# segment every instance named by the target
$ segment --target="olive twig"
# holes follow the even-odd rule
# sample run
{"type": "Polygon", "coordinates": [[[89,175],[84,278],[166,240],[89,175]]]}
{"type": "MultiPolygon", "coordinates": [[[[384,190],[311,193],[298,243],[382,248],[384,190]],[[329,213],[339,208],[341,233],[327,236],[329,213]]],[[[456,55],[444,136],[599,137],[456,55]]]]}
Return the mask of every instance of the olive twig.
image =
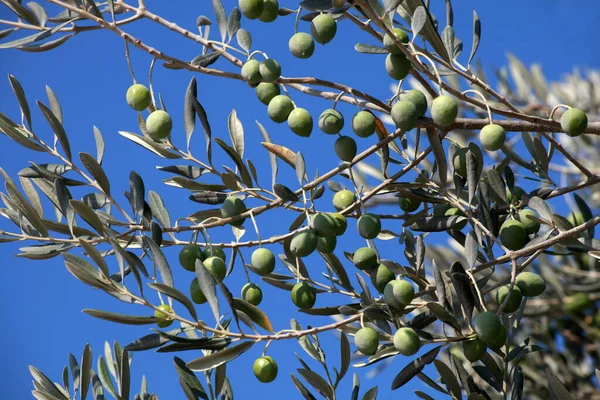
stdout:
{"type": "Polygon", "coordinates": [[[492,113],[486,98],[484,97],[482,93],[476,90],[467,90],[461,93],[462,95],[466,95],[468,93],[473,93],[481,97],[486,107],[488,115],[489,120],[489,124],[493,124],[492,117],[492,113]]]}

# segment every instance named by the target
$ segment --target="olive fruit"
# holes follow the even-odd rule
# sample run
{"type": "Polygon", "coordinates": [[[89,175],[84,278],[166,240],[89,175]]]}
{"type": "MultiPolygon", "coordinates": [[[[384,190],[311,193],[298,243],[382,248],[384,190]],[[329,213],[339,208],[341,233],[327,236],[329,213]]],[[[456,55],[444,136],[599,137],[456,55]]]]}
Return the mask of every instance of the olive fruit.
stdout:
{"type": "Polygon", "coordinates": [[[337,155],[342,161],[351,162],[355,157],[357,153],[357,145],[354,139],[348,136],[341,136],[335,141],[334,148],[337,155]]]}
{"type": "Polygon", "coordinates": [[[275,256],[271,250],[264,248],[259,248],[254,250],[251,256],[251,265],[254,272],[261,276],[265,276],[273,272],[276,262],[275,256]]]}
{"type": "Polygon", "coordinates": [[[376,126],[376,121],[375,116],[371,113],[367,111],[360,111],[355,114],[352,120],[352,128],[356,135],[360,137],[365,138],[371,136],[375,132],[376,126]]]}
{"type": "Polygon", "coordinates": [[[383,293],[387,284],[395,278],[394,274],[390,271],[388,267],[383,264],[379,264],[377,267],[370,272],[370,277],[373,285],[377,290],[378,292],[383,293]]]}
{"type": "Polygon", "coordinates": [[[335,221],[332,216],[326,213],[319,212],[314,215],[312,219],[310,224],[312,228],[318,236],[323,237],[330,236],[335,234],[336,226],[335,221]]]}
{"type": "Polygon", "coordinates": [[[289,43],[289,50],[294,56],[298,58],[305,59],[311,57],[314,52],[315,46],[313,38],[308,34],[304,32],[300,32],[295,34],[290,38],[289,43]]]}
{"type": "Polygon", "coordinates": [[[579,292],[572,295],[568,296],[564,299],[564,310],[569,313],[574,314],[580,314],[586,309],[590,307],[594,303],[590,299],[587,294],[582,292],[579,292]]]}
{"type": "Polygon", "coordinates": [[[576,137],[582,134],[586,130],[588,122],[587,116],[581,109],[571,108],[563,113],[560,119],[561,128],[571,137],[576,137]]]}
{"type": "Polygon", "coordinates": [[[496,294],[496,302],[499,307],[508,296],[508,300],[503,310],[504,313],[510,314],[518,310],[521,303],[523,297],[520,289],[516,284],[511,291],[508,285],[499,288],[496,294]]]}
{"type": "MultiPolygon", "coordinates": [[[[222,218],[227,218],[234,217],[247,211],[246,205],[242,199],[235,197],[230,196],[225,200],[221,206],[220,213],[222,218]]],[[[231,221],[230,224],[237,227],[242,226],[246,218],[244,218],[233,221],[231,221]]]]}
{"type": "Polygon", "coordinates": [[[432,103],[431,110],[431,115],[435,123],[443,127],[451,125],[455,120],[458,114],[458,106],[454,98],[446,95],[441,95],[434,99],[432,103]]]}
{"type": "Polygon", "coordinates": [[[207,270],[213,274],[217,279],[221,281],[225,278],[227,270],[225,263],[221,258],[212,256],[206,259],[203,263],[207,270]]]}
{"type": "Polygon", "coordinates": [[[462,341],[462,347],[464,356],[472,363],[477,361],[481,359],[487,351],[487,347],[485,343],[480,338],[476,338],[471,340],[462,341]]]}
{"type": "Polygon", "coordinates": [[[264,7],[264,0],[239,0],[239,7],[242,13],[246,18],[251,19],[255,19],[259,18],[263,11],[264,7]]]}
{"type": "MultiPolygon", "coordinates": [[[[388,51],[393,54],[402,54],[402,52],[394,43],[393,39],[387,32],[384,36],[383,41],[384,48],[388,51]]],[[[402,30],[398,28],[394,28],[392,31],[397,40],[402,43],[407,44],[409,40],[408,35],[402,30]]]]}
{"type": "Polygon", "coordinates": [[[442,203],[440,204],[435,204],[433,207],[433,214],[436,218],[437,217],[445,216],[446,211],[453,207],[446,203],[442,203]]]}
{"type": "Polygon", "coordinates": [[[357,228],[360,236],[366,239],[375,239],[381,230],[381,222],[379,218],[376,214],[367,213],[362,215],[357,221],[357,228]]]}
{"type": "Polygon", "coordinates": [[[386,284],[383,292],[385,302],[392,308],[398,311],[402,310],[413,300],[415,292],[412,284],[405,280],[392,280],[386,284]]]}
{"type": "Polygon", "coordinates": [[[291,113],[294,109],[294,105],[292,101],[288,96],[284,95],[277,95],[271,99],[268,105],[268,115],[274,122],[278,123],[282,123],[286,121],[291,113]]]}
{"type": "Polygon", "coordinates": [[[300,108],[294,108],[290,113],[287,120],[290,128],[294,133],[302,137],[310,137],[313,127],[313,120],[311,115],[306,109],[300,108]]]}
{"type": "Polygon", "coordinates": [[[263,298],[262,291],[259,286],[253,283],[248,283],[243,286],[241,291],[241,295],[243,300],[257,307],[261,302],[263,298]]]}
{"type": "Polygon", "coordinates": [[[398,329],[394,335],[393,340],[394,346],[399,353],[406,356],[410,356],[416,354],[419,350],[421,345],[419,337],[414,329],[406,327],[398,329]]]}
{"type": "Polygon", "coordinates": [[[327,134],[336,134],[340,132],[344,125],[344,119],[342,114],[338,111],[334,109],[326,109],[320,116],[318,122],[319,129],[323,132],[327,134]]]}
{"type": "Polygon", "coordinates": [[[268,356],[263,356],[265,357],[260,357],[255,360],[253,366],[253,372],[256,377],[260,382],[267,383],[272,382],[276,378],[278,371],[278,367],[276,363],[272,358],[268,356]]]}
{"type": "Polygon", "coordinates": [[[505,344],[506,338],[506,331],[499,317],[492,312],[487,311],[480,313],[474,317],[472,321],[475,331],[480,339],[488,346],[495,349],[500,347],[505,344]]]}
{"type": "MultiPolygon", "coordinates": [[[[452,207],[448,209],[447,209],[444,215],[449,217],[454,216],[460,216],[464,217],[465,215],[462,211],[457,208],[453,207],[452,207]]],[[[463,221],[455,223],[452,228],[454,230],[462,230],[467,224],[467,220],[463,220],[463,221]]]]}
{"type": "Polygon", "coordinates": [[[337,29],[337,24],[335,20],[328,14],[319,14],[312,20],[310,28],[312,36],[317,43],[324,44],[329,43],[335,36],[337,29]]]}
{"type": "Polygon", "coordinates": [[[347,221],[345,217],[342,214],[338,213],[330,213],[330,216],[334,219],[335,225],[335,229],[334,233],[336,236],[340,236],[344,234],[347,228],[347,221]]]}
{"type": "Polygon", "coordinates": [[[291,292],[291,297],[293,302],[298,308],[303,309],[309,309],[313,307],[316,301],[316,291],[312,285],[307,282],[303,281],[294,285],[291,292]]]}
{"type": "Polygon", "coordinates": [[[540,295],[545,291],[546,287],[545,282],[542,277],[534,273],[530,272],[521,272],[516,278],[515,284],[520,290],[523,296],[528,297],[536,297],[540,295]]]}
{"type": "Polygon", "coordinates": [[[152,139],[156,140],[160,140],[166,138],[171,133],[172,127],[172,121],[170,115],[166,112],[162,110],[155,110],[150,114],[146,120],[146,132],[152,139]]]}
{"type": "Polygon", "coordinates": [[[127,89],[126,96],[126,100],[129,106],[133,109],[137,111],[142,111],[148,107],[151,103],[151,95],[148,89],[144,85],[140,84],[134,84],[127,89]]]}
{"type": "Polygon", "coordinates": [[[260,68],[261,63],[254,59],[250,59],[243,64],[241,70],[241,74],[245,81],[246,81],[251,85],[255,85],[259,83],[262,79],[261,75],[260,68]]]}
{"type": "Polygon", "coordinates": [[[516,220],[509,219],[504,222],[501,226],[500,231],[500,240],[503,245],[510,250],[518,250],[523,248],[527,241],[527,234],[524,225],[520,222],[516,220]]]}
{"type": "Polygon", "coordinates": [[[168,327],[169,326],[173,323],[173,319],[167,315],[167,313],[172,312],[172,308],[167,304],[163,304],[159,306],[158,307],[159,310],[155,310],[154,313],[154,317],[158,319],[157,325],[162,328],[168,327]]]}
{"type": "Polygon", "coordinates": [[[191,281],[190,288],[190,295],[193,302],[197,304],[203,304],[207,302],[207,300],[201,289],[197,278],[195,278],[191,281]]]}
{"type": "Polygon", "coordinates": [[[333,197],[333,205],[336,210],[340,211],[350,206],[354,203],[355,199],[355,194],[349,190],[345,189],[336,193],[333,197]]]}
{"type": "Polygon", "coordinates": [[[335,250],[337,243],[337,238],[336,236],[332,234],[333,235],[322,237],[318,237],[317,250],[322,253],[329,254],[327,253],[331,253],[335,250]]]}
{"type": "Polygon", "coordinates": [[[181,266],[185,269],[189,271],[195,271],[195,263],[196,259],[204,260],[201,248],[195,244],[188,244],[182,248],[179,254],[179,261],[181,266]]]}
{"type": "Polygon", "coordinates": [[[266,82],[262,82],[257,85],[255,89],[257,97],[263,104],[268,105],[272,99],[276,96],[280,95],[281,92],[279,86],[275,84],[266,82]]]}
{"type": "Polygon", "coordinates": [[[479,136],[480,141],[483,148],[489,151],[496,151],[502,148],[504,144],[506,137],[505,129],[501,126],[496,124],[488,124],[481,129],[479,136]]]}
{"type": "Polygon", "coordinates": [[[290,249],[296,256],[301,257],[305,257],[309,255],[315,251],[317,247],[318,243],[317,236],[313,229],[308,229],[302,231],[295,234],[291,241],[290,249]]]}
{"type": "Polygon", "coordinates": [[[278,0],[264,0],[264,3],[262,12],[258,18],[260,21],[268,23],[272,22],[276,19],[278,15],[279,5],[278,0]]]}
{"type": "Polygon", "coordinates": [[[405,131],[409,131],[413,129],[416,125],[418,116],[417,110],[413,103],[408,101],[402,100],[394,104],[391,110],[391,117],[396,127],[405,131]]]}
{"type": "Polygon", "coordinates": [[[526,230],[527,234],[533,234],[538,233],[540,226],[539,222],[533,220],[528,218],[527,216],[537,217],[535,211],[528,209],[524,209],[519,211],[515,218],[518,221],[522,223],[526,230]]]}
{"type": "Polygon", "coordinates": [[[379,343],[379,335],[373,328],[369,327],[364,327],[357,331],[354,337],[354,341],[357,348],[362,354],[367,355],[372,355],[376,353],[379,343]]]}
{"type": "Polygon", "coordinates": [[[512,203],[517,201],[521,201],[524,194],[526,194],[526,193],[522,188],[518,186],[514,186],[512,190],[510,190],[507,186],[506,191],[507,199],[509,203],[512,203]]]}
{"type": "Polygon", "coordinates": [[[420,117],[424,116],[427,111],[428,106],[427,99],[423,92],[415,89],[416,90],[411,90],[404,92],[400,95],[399,100],[411,102],[415,107],[417,111],[417,116],[420,117]]]}
{"type": "Polygon", "coordinates": [[[388,74],[392,79],[399,80],[404,79],[408,75],[411,65],[410,61],[406,58],[404,54],[388,54],[386,58],[385,63],[386,70],[388,74]]]}
{"type": "Polygon", "coordinates": [[[280,78],[281,74],[281,68],[280,63],[273,59],[266,59],[260,63],[259,70],[262,81],[274,81],[280,78]]]}
{"type": "Polygon", "coordinates": [[[205,247],[203,251],[203,255],[204,259],[206,259],[212,257],[217,257],[224,261],[226,261],[226,257],[225,253],[223,249],[219,247],[211,245],[205,247]]]}
{"type": "Polygon", "coordinates": [[[413,212],[417,210],[420,206],[421,205],[421,201],[415,199],[410,197],[406,197],[402,198],[399,198],[398,201],[400,209],[406,212],[413,212]]]}
{"type": "Polygon", "coordinates": [[[455,173],[464,178],[468,177],[467,176],[467,154],[469,150],[467,147],[461,147],[456,150],[452,160],[455,173]]]}
{"type": "Polygon", "coordinates": [[[354,252],[352,262],[357,268],[361,270],[370,271],[374,268],[378,266],[378,262],[377,253],[372,249],[368,247],[363,247],[358,249],[354,252]]]}

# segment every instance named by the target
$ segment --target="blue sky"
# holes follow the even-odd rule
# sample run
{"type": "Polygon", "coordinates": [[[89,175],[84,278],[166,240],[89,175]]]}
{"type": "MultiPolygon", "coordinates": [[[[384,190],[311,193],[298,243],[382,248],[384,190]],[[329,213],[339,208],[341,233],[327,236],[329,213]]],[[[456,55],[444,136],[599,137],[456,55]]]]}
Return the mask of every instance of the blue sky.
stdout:
{"type": "MultiPolygon", "coordinates": [[[[127,204],[122,193],[127,189],[129,171],[134,170],[144,177],[146,189],[160,191],[175,220],[205,207],[188,201],[188,192],[161,184],[169,175],[156,170],[154,166],[175,164],[156,157],[118,135],[119,130],[137,132],[136,114],[125,104],[125,92],[131,81],[125,61],[123,43],[114,33],[97,31],[76,36],[54,51],[39,54],[2,49],[0,64],[0,111],[18,121],[19,111],[6,77],[10,73],[19,79],[33,108],[35,98],[47,103],[43,87],[50,86],[59,98],[74,153],[82,151],[95,154],[92,128],[94,124],[103,132],[107,145],[103,165],[122,204],[127,204]]],[[[3,330],[4,353],[0,360],[3,383],[0,387],[0,397],[13,399],[28,398],[32,386],[27,366],[33,364],[57,381],[70,352],[79,358],[86,342],[91,343],[95,356],[101,354],[104,341],[117,340],[124,345],[148,333],[148,327],[126,327],[98,320],[81,313],[84,307],[140,314],[147,311],[126,306],[76,281],[66,270],[60,258],[44,261],[32,261],[14,257],[20,244],[3,244],[0,259],[4,283],[0,301],[5,307],[3,330]]],[[[489,1],[455,0],[455,29],[466,46],[462,56],[467,58],[471,43],[472,11],[476,9],[482,22],[482,41],[478,55],[491,76],[492,69],[506,64],[506,52],[512,52],[526,64],[541,63],[548,80],[557,80],[575,66],[597,67],[600,61],[596,48],[596,28],[600,18],[600,8],[595,0],[570,1],[566,0],[489,1]]],[[[284,76],[316,76],[351,85],[385,99],[390,97],[389,80],[383,68],[383,57],[356,53],[352,46],[357,42],[373,42],[346,20],[339,25],[337,37],[327,47],[319,46],[310,60],[296,60],[287,51],[287,41],[293,33],[293,15],[268,24],[243,19],[242,25],[253,34],[253,49],[261,49],[281,62],[284,76]]],[[[273,141],[305,154],[310,177],[317,169],[322,173],[337,165],[332,150],[334,139],[315,131],[310,139],[297,138],[283,125],[277,125],[268,119],[265,107],[256,100],[253,90],[243,83],[198,75],[199,99],[206,108],[215,136],[228,141],[227,116],[234,107],[245,128],[246,154],[258,167],[260,180],[268,188],[271,179],[266,153],[260,146],[261,137],[253,120],[259,120],[270,133],[273,141]]],[[[258,345],[227,368],[237,398],[247,398],[248,394],[259,390],[267,398],[279,398],[283,392],[288,398],[300,398],[287,376],[300,366],[292,353],[297,352],[308,360],[296,342],[273,343],[269,351],[280,363],[279,379],[269,385],[260,384],[251,374],[252,361],[263,349],[258,345]]],[[[172,354],[135,353],[132,367],[136,389],[143,373],[148,377],[150,389],[164,399],[183,399],[172,364],[172,354]]],[[[182,103],[191,73],[164,69],[158,64],[154,74],[155,90],[161,93],[174,119],[173,135],[176,144],[183,148],[182,103]]],[[[191,59],[200,52],[197,46],[167,30],[145,21],[127,26],[127,30],[157,48],[182,59],[191,59]]],[[[146,0],[149,9],[189,29],[194,29],[196,16],[203,14],[214,20],[209,1],[194,2],[146,0]]],[[[296,314],[286,292],[277,291],[263,284],[265,299],[262,308],[269,314],[277,329],[286,329],[293,314],[303,326],[328,322],[296,314]]],[[[0,141],[0,165],[13,177],[30,162],[52,162],[48,157],[34,155],[1,136],[0,141]]],[[[376,379],[368,379],[366,370],[360,370],[363,392],[377,383],[380,387],[380,398],[390,398],[389,386],[394,376],[410,359],[398,356],[376,379]]],[[[263,237],[287,230],[295,215],[277,212],[264,214],[258,220],[263,237]]],[[[317,115],[331,103],[292,91],[293,101],[317,115]]],[[[179,267],[174,248],[167,252],[175,275],[176,286],[186,291],[192,276],[179,267]]],[[[146,84],[150,57],[132,49],[132,57],[138,81],[146,84]]],[[[320,335],[331,365],[339,366],[339,345],[331,333],[320,335]]],[[[239,264],[226,282],[235,296],[246,281],[239,264]]],[[[349,233],[337,249],[351,250],[364,245],[350,223],[349,233]]],[[[52,133],[37,110],[34,114],[34,128],[37,134],[51,142],[52,133]]],[[[295,189],[295,173],[285,165],[280,165],[279,181],[295,189]]],[[[198,130],[192,142],[193,154],[204,160],[204,137],[198,130]]],[[[213,240],[234,240],[228,227],[212,233],[213,240]]],[[[315,277],[324,269],[319,259],[311,256],[307,261],[315,277]]],[[[346,398],[351,388],[352,368],[340,390],[340,398],[346,398]]],[[[379,246],[387,258],[394,258],[397,251],[389,241],[379,246]]],[[[215,164],[231,163],[220,150],[215,149],[215,164]]],[[[332,210],[328,190],[318,206],[326,210],[332,210]]],[[[197,307],[202,319],[212,321],[208,306],[197,307]]],[[[318,298],[318,306],[333,304],[338,298],[318,298]]],[[[5,7],[0,5],[0,19],[14,19],[5,7]]],[[[340,105],[348,120],[355,110],[347,105],[340,105]]],[[[374,137],[358,142],[362,150],[372,144],[374,137]]],[[[413,382],[411,389],[427,390],[422,382],[413,382]]],[[[225,7],[229,13],[237,2],[224,0],[225,7]]],[[[245,239],[253,238],[254,234],[248,221],[245,239]]],[[[218,61],[215,68],[231,68],[225,61],[218,61]]],[[[279,5],[292,8],[295,2],[282,0],[279,5]]],[[[400,231],[399,225],[388,224],[385,228],[400,231]]],[[[188,360],[199,355],[177,354],[188,360]]],[[[300,30],[308,31],[307,23],[301,23],[300,30]]],[[[437,13],[439,21],[444,19],[443,11],[437,13]]],[[[442,0],[432,0],[433,5],[443,4],[442,0]]],[[[52,209],[45,209],[51,219],[52,209]]],[[[75,191],[81,197],[86,191],[75,191]]],[[[9,227],[1,220],[0,227],[9,227]]]]}

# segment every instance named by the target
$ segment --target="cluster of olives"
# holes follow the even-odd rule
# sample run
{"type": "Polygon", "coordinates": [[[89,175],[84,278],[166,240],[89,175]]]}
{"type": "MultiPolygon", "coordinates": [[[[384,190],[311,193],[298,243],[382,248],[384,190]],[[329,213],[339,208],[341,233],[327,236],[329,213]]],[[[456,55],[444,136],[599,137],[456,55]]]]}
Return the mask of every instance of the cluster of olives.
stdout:
{"type": "Polygon", "coordinates": [[[258,19],[263,22],[273,22],[277,18],[279,7],[278,0],[240,0],[238,4],[241,11],[244,16],[249,19],[258,19]]]}
{"type": "Polygon", "coordinates": [[[315,48],[315,42],[322,44],[327,44],[334,38],[337,32],[337,23],[333,17],[329,14],[321,13],[312,19],[310,29],[311,35],[304,32],[295,33],[290,39],[288,44],[290,52],[297,58],[305,59],[309,58],[313,55],[315,48]]]}
{"type": "Polygon", "coordinates": [[[343,235],[347,228],[347,222],[345,217],[339,213],[327,213],[319,212],[312,217],[309,228],[301,231],[294,235],[290,244],[290,249],[297,257],[305,257],[311,254],[316,250],[322,253],[330,253],[334,251],[337,244],[337,236],[343,235]]]}
{"type": "MultiPolygon", "coordinates": [[[[172,121],[170,116],[165,110],[155,110],[150,113],[145,123],[147,135],[154,140],[160,140],[164,139],[170,135],[172,128],[172,121]]],[[[126,100],[129,106],[133,109],[140,112],[146,109],[150,106],[152,101],[150,91],[143,84],[135,84],[130,86],[126,94],[126,100]]]]}
{"type": "MultiPolygon", "coordinates": [[[[421,346],[420,338],[419,337],[415,330],[409,327],[402,327],[396,331],[393,337],[393,343],[396,350],[402,355],[409,356],[416,354],[419,350],[421,346]]],[[[372,355],[376,353],[379,345],[379,335],[376,330],[370,327],[364,327],[357,331],[354,337],[355,345],[360,352],[365,355],[372,355]]]]}

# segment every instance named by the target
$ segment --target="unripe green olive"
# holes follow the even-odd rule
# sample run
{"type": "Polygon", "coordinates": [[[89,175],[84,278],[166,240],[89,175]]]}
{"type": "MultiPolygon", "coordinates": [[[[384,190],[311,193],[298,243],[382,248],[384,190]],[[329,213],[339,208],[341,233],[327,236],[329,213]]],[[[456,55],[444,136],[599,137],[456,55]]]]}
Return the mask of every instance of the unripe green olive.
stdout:
{"type": "Polygon", "coordinates": [[[517,220],[522,223],[526,230],[527,234],[534,234],[538,232],[540,227],[540,223],[528,218],[527,216],[537,217],[535,211],[528,209],[524,209],[519,211],[515,218],[517,220]]]}
{"type": "Polygon", "coordinates": [[[362,215],[357,221],[357,228],[360,236],[366,239],[375,239],[381,230],[381,222],[379,218],[376,214],[367,213],[362,215]]]}
{"type": "Polygon", "coordinates": [[[467,147],[461,147],[455,151],[453,159],[453,164],[455,173],[464,178],[468,177],[467,176],[467,162],[466,158],[469,150],[467,147]]]}
{"type": "Polygon", "coordinates": [[[263,104],[268,105],[273,98],[280,95],[281,91],[279,86],[275,84],[266,82],[262,82],[257,85],[255,89],[257,97],[263,104]]]}
{"type": "Polygon", "coordinates": [[[151,103],[151,95],[148,89],[143,85],[139,84],[135,84],[130,86],[126,93],[126,100],[129,106],[133,109],[137,111],[142,111],[148,107],[151,103]]]}
{"type": "Polygon", "coordinates": [[[298,58],[305,59],[311,57],[314,52],[315,46],[313,38],[308,34],[304,32],[298,32],[291,37],[289,43],[289,50],[294,56],[298,58]]]}
{"type": "Polygon", "coordinates": [[[502,148],[505,142],[506,137],[506,133],[503,127],[499,125],[495,124],[488,124],[481,129],[479,137],[481,144],[483,148],[489,151],[496,151],[502,148]]]}
{"type": "MultiPolygon", "coordinates": [[[[449,217],[454,216],[460,216],[464,217],[465,215],[462,211],[457,208],[453,207],[452,207],[448,209],[447,209],[444,215],[449,217]]],[[[458,222],[451,228],[454,230],[462,230],[467,224],[467,220],[463,220],[465,221],[458,222]]]]}
{"type": "Polygon", "coordinates": [[[386,70],[388,74],[392,79],[399,80],[404,79],[408,74],[412,63],[408,60],[404,54],[388,54],[386,58],[385,63],[386,70]]]}
{"type": "Polygon", "coordinates": [[[195,278],[191,281],[190,288],[190,295],[193,302],[197,304],[203,304],[207,302],[207,300],[200,287],[197,278],[195,278]]]}
{"type": "Polygon", "coordinates": [[[146,132],[152,139],[156,140],[160,140],[165,138],[170,135],[172,128],[172,121],[170,115],[166,112],[162,110],[155,110],[150,114],[146,120],[146,132]]]}
{"type": "Polygon", "coordinates": [[[293,302],[298,308],[303,309],[309,309],[313,307],[316,301],[316,292],[313,286],[307,282],[303,281],[294,285],[294,286],[291,292],[291,297],[293,302]]]}
{"type": "Polygon", "coordinates": [[[324,44],[329,43],[335,36],[337,29],[337,24],[335,20],[328,14],[319,14],[311,21],[311,25],[310,27],[312,36],[317,43],[324,44]]]}
{"type": "Polygon", "coordinates": [[[524,226],[520,221],[510,219],[505,221],[502,225],[500,229],[500,240],[503,245],[510,250],[519,250],[523,248],[527,241],[527,234],[524,226]]]}
{"type": "Polygon", "coordinates": [[[383,292],[385,302],[392,308],[398,311],[402,311],[413,300],[415,292],[412,284],[405,280],[392,280],[386,284],[383,292]]]}
{"type": "Polygon", "coordinates": [[[239,7],[242,13],[246,18],[251,19],[257,19],[262,14],[264,7],[264,0],[239,0],[239,7]]]}
{"type": "Polygon", "coordinates": [[[479,360],[483,357],[487,350],[487,346],[480,338],[476,338],[472,340],[466,340],[461,342],[464,356],[471,362],[475,362],[479,360]]]}
{"type": "Polygon", "coordinates": [[[317,235],[313,229],[306,229],[295,234],[291,241],[290,249],[296,256],[301,257],[305,257],[313,253],[316,249],[318,244],[317,235]]]}
{"type": "Polygon", "coordinates": [[[318,236],[323,237],[334,235],[336,229],[336,225],[335,221],[332,216],[326,213],[320,212],[314,215],[312,219],[310,224],[312,228],[318,236]]]}
{"type": "Polygon", "coordinates": [[[412,102],[402,100],[395,103],[392,108],[391,113],[391,117],[395,124],[397,128],[401,129],[405,131],[409,131],[413,129],[416,125],[418,117],[417,109],[412,102]]]}
{"type": "Polygon", "coordinates": [[[331,253],[335,250],[337,243],[337,238],[336,236],[332,234],[333,235],[322,237],[318,237],[318,239],[317,250],[322,253],[329,254],[327,253],[331,253]]]}
{"type": "Polygon", "coordinates": [[[568,135],[572,137],[576,137],[584,133],[587,127],[588,121],[587,116],[581,109],[571,108],[563,113],[560,120],[561,127],[568,135]]]}
{"type": "Polygon", "coordinates": [[[189,271],[195,271],[195,263],[196,259],[203,261],[204,259],[201,248],[195,244],[188,244],[183,247],[179,254],[179,261],[181,266],[185,269],[189,271]]]}
{"type": "Polygon", "coordinates": [[[446,95],[442,95],[435,98],[432,103],[431,111],[431,115],[435,123],[443,127],[453,124],[458,114],[458,106],[454,98],[446,95]]]}
{"type": "Polygon", "coordinates": [[[275,21],[278,15],[279,5],[278,0],[264,0],[263,10],[258,19],[263,22],[269,23],[275,21]]]}
{"type": "Polygon", "coordinates": [[[376,127],[376,123],[375,116],[371,113],[367,111],[360,111],[356,114],[355,114],[352,120],[352,127],[357,136],[364,138],[372,135],[375,131],[376,127]]]}
{"type": "Polygon", "coordinates": [[[267,82],[274,81],[280,78],[281,74],[281,65],[276,60],[272,59],[266,59],[260,63],[259,69],[262,80],[267,82]]]}
{"type": "Polygon", "coordinates": [[[521,291],[517,285],[514,286],[512,290],[509,291],[509,286],[507,285],[499,288],[496,294],[496,302],[499,307],[502,304],[508,295],[507,302],[503,310],[504,313],[510,314],[518,310],[521,303],[523,297],[521,291]]]}
{"type": "MultiPolygon", "coordinates": [[[[388,51],[393,54],[402,54],[402,52],[394,43],[393,39],[387,32],[384,36],[383,41],[384,48],[388,51]]],[[[402,43],[407,44],[409,40],[408,35],[402,30],[398,28],[393,28],[392,32],[395,35],[396,39],[402,43]]]]}
{"type": "Polygon", "coordinates": [[[336,210],[340,211],[350,206],[354,203],[355,199],[355,194],[347,189],[345,189],[336,193],[333,198],[333,205],[336,210]]]}
{"type": "MultiPolygon", "coordinates": [[[[247,209],[243,200],[237,197],[229,196],[223,203],[221,207],[220,212],[222,218],[228,218],[236,216],[243,213],[247,211],[247,209]]],[[[231,225],[238,227],[243,225],[245,218],[244,218],[230,222],[231,225]]]]}
{"type": "Polygon", "coordinates": [[[323,132],[327,134],[336,134],[340,132],[344,125],[344,119],[342,114],[338,111],[334,109],[327,109],[320,115],[318,123],[319,129],[323,132]]]}
{"type": "Polygon", "coordinates": [[[355,157],[357,153],[357,145],[354,139],[348,136],[340,136],[336,141],[334,145],[334,149],[337,155],[342,161],[351,162],[355,157]]]}
{"type": "Polygon", "coordinates": [[[527,193],[519,186],[514,186],[512,190],[512,192],[507,186],[506,191],[507,199],[509,203],[517,202],[522,200],[523,195],[527,193]]]}
{"type": "Polygon", "coordinates": [[[248,283],[242,287],[241,293],[242,299],[251,304],[257,306],[262,302],[263,296],[262,291],[259,286],[253,283],[248,283]]]}
{"type": "Polygon", "coordinates": [[[159,327],[164,328],[169,326],[173,323],[173,319],[167,314],[173,311],[171,307],[167,304],[163,304],[159,306],[158,307],[159,310],[155,310],[154,313],[154,317],[160,319],[160,321],[156,323],[159,327]]]}
{"type": "Polygon", "coordinates": [[[270,357],[267,356],[256,359],[253,365],[253,372],[258,380],[261,382],[266,383],[272,382],[276,378],[278,371],[278,367],[275,361],[270,357]]]}
{"type": "Polygon", "coordinates": [[[383,264],[379,264],[377,267],[370,272],[370,277],[373,285],[377,290],[378,292],[383,293],[387,284],[395,278],[394,274],[390,271],[388,267],[383,264]]]}
{"type": "Polygon", "coordinates": [[[212,273],[214,277],[221,281],[225,278],[227,270],[225,263],[221,258],[217,257],[208,257],[203,263],[207,270],[212,273]]]}
{"type": "Polygon", "coordinates": [[[275,256],[271,250],[264,248],[259,248],[254,250],[251,256],[251,264],[253,269],[258,275],[263,276],[269,275],[274,270],[276,262],[275,256]]]}
{"type": "MultiPolygon", "coordinates": [[[[584,224],[588,220],[581,212],[577,211],[573,212],[569,215],[568,220],[574,227],[577,226],[584,224]]],[[[585,231],[579,234],[583,237],[594,238],[595,226],[592,226],[592,227],[585,231]]]]}
{"type": "Polygon", "coordinates": [[[417,353],[421,346],[420,339],[415,330],[407,327],[403,327],[398,330],[394,335],[393,341],[395,349],[401,354],[407,356],[411,356],[417,353]]]}
{"type": "Polygon", "coordinates": [[[344,234],[347,228],[347,221],[345,217],[342,214],[338,213],[330,213],[330,216],[334,219],[335,225],[335,230],[334,234],[337,236],[340,236],[344,234]]]}
{"type": "Polygon", "coordinates": [[[306,109],[300,108],[294,108],[290,113],[287,120],[290,128],[294,133],[302,137],[310,137],[313,127],[313,120],[311,115],[306,109]]]}
{"type": "Polygon", "coordinates": [[[277,123],[281,123],[286,122],[290,114],[294,109],[294,106],[292,101],[288,96],[284,95],[278,95],[271,99],[268,105],[268,115],[273,121],[277,123]]]}
{"type": "Polygon", "coordinates": [[[417,210],[420,206],[421,205],[421,201],[415,199],[410,197],[402,197],[404,198],[399,198],[398,201],[400,209],[406,212],[413,212],[417,210]]]}
{"type": "Polygon", "coordinates": [[[399,100],[411,102],[415,107],[417,111],[417,116],[420,117],[424,116],[427,111],[428,106],[427,99],[423,92],[415,89],[416,90],[409,90],[400,94],[399,100]]]}
{"type": "Polygon", "coordinates": [[[576,314],[581,314],[585,310],[590,307],[593,303],[587,294],[582,292],[579,292],[572,295],[568,296],[564,299],[564,309],[567,313],[576,314]]]}
{"type": "Polygon", "coordinates": [[[488,346],[492,348],[499,348],[505,344],[506,340],[506,330],[499,317],[492,312],[487,311],[478,314],[472,321],[475,330],[479,338],[488,346]]]}
{"type": "Polygon", "coordinates": [[[534,273],[530,272],[521,272],[517,277],[515,282],[516,286],[520,289],[523,296],[528,297],[536,297],[542,294],[546,290],[546,285],[544,279],[540,276],[534,273]]]}
{"type": "Polygon", "coordinates": [[[379,343],[379,335],[373,328],[369,327],[364,327],[357,331],[354,337],[354,341],[357,348],[362,354],[367,355],[372,355],[376,353],[379,343]]]}
{"type": "Polygon", "coordinates": [[[217,246],[209,245],[208,244],[203,251],[203,255],[204,259],[207,259],[211,257],[217,257],[223,260],[224,261],[226,261],[226,256],[224,250],[217,246]]]}
{"type": "Polygon", "coordinates": [[[358,269],[366,271],[370,271],[379,265],[378,260],[377,253],[372,249],[368,247],[364,247],[357,249],[354,253],[352,262],[358,269]]]}
{"type": "Polygon", "coordinates": [[[243,64],[241,70],[241,74],[245,81],[246,81],[251,85],[255,85],[259,83],[262,79],[260,71],[260,62],[254,59],[250,59],[243,64]]]}

